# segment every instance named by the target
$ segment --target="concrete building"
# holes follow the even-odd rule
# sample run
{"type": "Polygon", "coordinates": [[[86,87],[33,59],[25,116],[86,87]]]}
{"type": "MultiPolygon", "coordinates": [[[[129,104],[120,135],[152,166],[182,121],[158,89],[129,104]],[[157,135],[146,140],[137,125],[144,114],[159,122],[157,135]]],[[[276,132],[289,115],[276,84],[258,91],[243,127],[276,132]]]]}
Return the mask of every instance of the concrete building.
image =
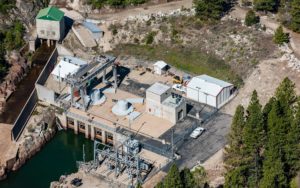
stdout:
{"type": "Polygon", "coordinates": [[[186,104],[184,100],[181,96],[174,94],[171,91],[171,87],[168,86],[157,82],[147,89],[146,94],[146,111],[150,114],[167,120],[175,124],[177,122],[182,119],[186,116],[186,104]]]}
{"type": "Polygon", "coordinates": [[[187,98],[194,100],[198,102],[203,103],[216,108],[220,108],[221,107],[229,101],[232,97],[235,90],[235,87],[230,83],[211,77],[207,75],[200,75],[202,76],[193,77],[189,83],[187,85],[187,98]]]}
{"type": "Polygon", "coordinates": [[[63,39],[65,33],[65,29],[64,12],[60,11],[58,8],[51,6],[50,7],[40,10],[36,18],[36,22],[37,34],[38,38],[43,39],[47,39],[48,41],[52,40],[57,41],[59,41],[63,39]]]}
{"type": "Polygon", "coordinates": [[[163,61],[158,61],[152,66],[154,66],[154,70],[155,74],[161,75],[165,73],[166,73],[168,65],[168,64],[163,61]]]}

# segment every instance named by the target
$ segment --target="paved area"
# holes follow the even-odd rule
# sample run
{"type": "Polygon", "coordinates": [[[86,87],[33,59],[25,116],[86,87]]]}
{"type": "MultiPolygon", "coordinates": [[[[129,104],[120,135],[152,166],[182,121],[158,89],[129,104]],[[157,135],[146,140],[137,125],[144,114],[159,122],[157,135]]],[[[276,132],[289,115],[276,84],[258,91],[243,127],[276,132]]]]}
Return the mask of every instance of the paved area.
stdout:
{"type": "Polygon", "coordinates": [[[196,139],[188,138],[178,150],[178,154],[181,155],[181,159],[177,160],[176,162],[180,168],[186,167],[191,168],[197,164],[197,162],[203,162],[205,161],[214,154],[226,145],[226,136],[229,131],[232,119],[232,116],[225,114],[221,113],[217,113],[210,121],[202,125],[206,130],[203,134],[196,139]]]}
{"type": "Polygon", "coordinates": [[[78,172],[70,175],[66,178],[67,184],[66,182],[67,187],[73,187],[70,183],[74,178],[78,178],[82,179],[82,183],[84,183],[79,187],[84,188],[100,187],[103,188],[126,188],[127,186],[123,184],[117,183],[107,179],[102,176],[99,175],[87,174],[85,172],[81,171],[78,172]]]}

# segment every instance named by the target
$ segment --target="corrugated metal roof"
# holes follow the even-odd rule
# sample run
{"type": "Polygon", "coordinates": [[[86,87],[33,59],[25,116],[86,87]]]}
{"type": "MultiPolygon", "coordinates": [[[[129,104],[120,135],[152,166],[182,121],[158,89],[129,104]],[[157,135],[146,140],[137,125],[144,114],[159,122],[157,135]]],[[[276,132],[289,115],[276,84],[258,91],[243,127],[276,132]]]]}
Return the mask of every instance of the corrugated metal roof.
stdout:
{"type": "Polygon", "coordinates": [[[206,93],[213,96],[217,96],[221,91],[222,89],[227,87],[232,86],[232,84],[207,75],[199,75],[201,76],[193,77],[191,80],[188,84],[187,87],[190,88],[197,90],[200,92],[206,93]]]}
{"type": "Polygon", "coordinates": [[[168,86],[164,84],[157,82],[153,84],[153,85],[146,90],[149,92],[151,92],[155,94],[160,95],[164,93],[170,89],[170,86],[168,86]]]}
{"type": "Polygon", "coordinates": [[[83,23],[84,28],[85,27],[93,33],[98,33],[103,32],[98,26],[93,23],[85,21],[83,23]]]}
{"type": "Polygon", "coordinates": [[[64,12],[63,12],[57,8],[53,6],[50,6],[46,8],[40,10],[36,18],[36,19],[40,19],[54,21],[60,21],[64,16],[64,12]]]}
{"type": "Polygon", "coordinates": [[[63,60],[73,64],[77,65],[81,67],[87,65],[87,62],[81,59],[71,56],[64,56],[63,60]]]}
{"type": "Polygon", "coordinates": [[[167,65],[168,64],[163,61],[158,61],[153,65],[159,67],[161,69],[165,68],[167,65]]]}

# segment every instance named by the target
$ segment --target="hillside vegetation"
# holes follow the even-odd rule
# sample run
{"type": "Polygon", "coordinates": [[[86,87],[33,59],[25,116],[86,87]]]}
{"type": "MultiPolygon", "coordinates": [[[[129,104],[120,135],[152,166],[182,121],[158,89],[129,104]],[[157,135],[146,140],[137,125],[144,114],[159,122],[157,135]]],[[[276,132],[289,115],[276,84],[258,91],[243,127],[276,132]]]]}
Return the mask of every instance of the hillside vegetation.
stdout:
{"type": "Polygon", "coordinates": [[[231,131],[229,135],[229,145],[226,149],[226,154],[225,161],[227,169],[225,187],[259,187],[263,188],[276,187],[290,187],[299,169],[300,155],[299,144],[300,146],[300,102],[299,97],[295,93],[295,84],[291,82],[288,78],[285,78],[277,89],[274,95],[264,107],[260,104],[256,91],[254,91],[249,105],[246,110],[242,106],[238,106],[232,122],[231,131]]]}
{"type": "Polygon", "coordinates": [[[106,5],[114,7],[124,7],[130,5],[136,5],[145,3],[148,0],[88,0],[88,4],[90,4],[94,7],[92,8],[101,8],[106,5]]]}

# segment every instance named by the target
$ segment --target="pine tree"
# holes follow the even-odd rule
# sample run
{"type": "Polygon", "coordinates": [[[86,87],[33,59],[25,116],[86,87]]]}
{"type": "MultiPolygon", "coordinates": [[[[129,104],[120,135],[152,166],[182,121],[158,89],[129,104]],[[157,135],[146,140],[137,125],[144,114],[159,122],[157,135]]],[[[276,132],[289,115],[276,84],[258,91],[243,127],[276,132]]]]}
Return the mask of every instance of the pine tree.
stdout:
{"type": "Polygon", "coordinates": [[[232,123],[231,128],[228,139],[228,147],[225,148],[225,158],[224,160],[226,165],[227,173],[225,179],[226,177],[226,183],[225,187],[244,187],[245,185],[245,171],[243,167],[245,165],[243,149],[243,144],[244,144],[242,135],[243,129],[245,125],[244,109],[243,106],[239,105],[236,110],[232,123]]]}
{"type": "Polygon", "coordinates": [[[203,21],[215,20],[219,20],[230,5],[230,2],[232,1],[218,0],[194,0],[194,2],[193,2],[196,12],[196,16],[202,20],[203,21]]]}
{"type": "Polygon", "coordinates": [[[288,174],[290,179],[296,175],[297,171],[299,171],[300,167],[299,161],[300,157],[300,102],[298,102],[296,109],[296,113],[293,119],[292,124],[288,131],[287,138],[287,143],[285,146],[285,157],[287,165],[287,169],[289,172],[288,174]]]}
{"type": "Polygon", "coordinates": [[[300,32],[300,0],[293,0],[291,4],[291,9],[290,13],[292,17],[291,22],[291,29],[296,32],[300,32]]]}
{"type": "Polygon", "coordinates": [[[279,0],[254,0],[253,3],[255,9],[261,11],[268,11],[273,12],[277,11],[279,4],[279,0]]]}
{"type": "Polygon", "coordinates": [[[271,98],[265,106],[264,105],[263,111],[264,127],[264,129],[268,131],[267,125],[268,117],[269,114],[272,109],[273,103],[277,100],[273,97],[271,97],[271,98]]]}
{"type": "Polygon", "coordinates": [[[284,147],[286,143],[285,141],[286,136],[285,129],[286,129],[284,121],[283,110],[280,105],[278,101],[274,101],[272,107],[272,108],[269,114],[268,121],[268,138],[267,143],[266,150],[264,154],[265,159],[263,163],[263,177],[261,181],[261,187],[265,188],[272,187],[287,187],[288,184],[287,177],[284,171],[285,167],[284,154],[284,147]]]}
{"type": "Polygon", "coordinates": [[[183,186],[180,176],[179,170],[177,166],[175,165],[177,164],[172,164],[172,165],[164,181],[164,187],[167,188],[183,188],[183,186]]]}
{"type": "Polygon", "coordinates": [[[191,188],[195,187],[196,184],[195,181],[194,177],[190,170],[191,169],[185,168],[180,172],[180,175],[182,182],[184,188],[191,188]]]}
{"type": "Polygon", "coordinates": [[[295,85],[290,79],[286,77],[284,79],[276,90],[275,95],[276,99],[278,100],[280,104],[284,109],[285,111],[289,111],[292,104],[293,104],[296,102],[297,98],[295,91],[295,85]]]}
{"type": "Polygon", "coordinates": [[[284,33],[283,31],[283,27],[281,26],[279,26],[276,30],[274,35],[273,40],[275,43],[281,45],[285,43],[289,43],[289,35],[288,33],[284,33]]]}
{"type": "Polygon", "coordinates": [[[244,141],[245,145],[244,150],[246,152],[244,160],[247,161],[248,169],[248,173],[249,175],[247,181],[248,186],[253,187],[258,186],[259,181],[261,176],[261,170],[262,166],[261,162],[262,160],[261,155],[261,151],[264,144],[265,136],[264,124],[263,123],[262,107],[258,99],[257,92],[253,91],[250,103],[247,109],[247,113],[246,122],[243,132],[244,141]]]}
{"type": "Polygon", "coordinates": [[[199,166],[193,171],[194,180],[195,178],[196,187],[206,187],[207,183],[207,174],[204,168],[205,167],[199,166]]]}

